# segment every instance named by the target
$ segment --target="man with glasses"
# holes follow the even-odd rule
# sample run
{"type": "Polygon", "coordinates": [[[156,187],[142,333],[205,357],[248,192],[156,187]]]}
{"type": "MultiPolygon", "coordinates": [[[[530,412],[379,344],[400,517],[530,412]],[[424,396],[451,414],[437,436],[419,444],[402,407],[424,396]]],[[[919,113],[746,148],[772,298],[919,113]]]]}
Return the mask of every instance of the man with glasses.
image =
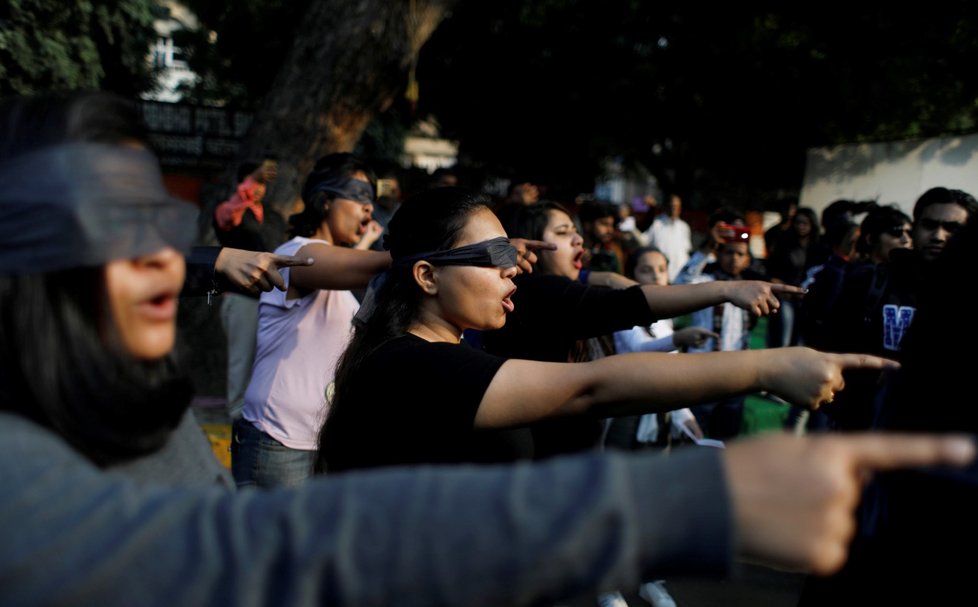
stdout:
{"type": "MultiPolygon", "coordinates": [[[[978,420],[973,407],[963,406],[972,400],[971,357],[958,355],[954,344],[970,345],[974,340],[975,326],[967,320],[974,300],[961,294],[960,278],[973,272],[978,246],[975,221],[971,219],[978,207],[974,197],[959,190],[933,187],[919,198],[913,211],[912,248],[890,251],[889,274],[873,312],[873,328],[884,333],[875,335],[874,347],[896,346],[904,368],[879,385],[873,384],[867,404],[851,398],[843,406],[870,407],[872,429],[887,432],[976,432],[978,420]],[[912,320],[912,337],[902,339],[912,320]]],[[[875,476],[862,493],[851,555],[844,569],[831,577],[807,578],[798,607],[843,604],[951,604],[973,592],[974,558],[960,558],[961,551],[970,549],[978,521],[974,515],[978,502],[974,468],[966,474],[927,471],[875,476]]],[[[846,378],[846,388],[840,395],[867,389],[846,378]]],[[[905,238],[901,224],[888,235],[905,238]]],[[[862,296],[867,298],[865,281],[862,296]]]]}
{"type": "MultiPolygon", "coordinates": [[[[832,323],[825,326],[827,342],[821,346],[832,351],[863,352],[899,359],[902,341],[913,320],[923,279],[932,269],[951,237],[966,224],[970,216],[978,210],[978,201],[970,194],[961,190],[935,187],[922,194],[916,202],[913,210],[912,249],[893,249],[887,262],[858,268],[847,275],[832,323]]],[[[833,419],[833,427],[846,430],[868,429],[873,423],[878,380],[871,373],[858,377],[846,378],[847,388],[834,403],[823,410],[833,419]]]]}

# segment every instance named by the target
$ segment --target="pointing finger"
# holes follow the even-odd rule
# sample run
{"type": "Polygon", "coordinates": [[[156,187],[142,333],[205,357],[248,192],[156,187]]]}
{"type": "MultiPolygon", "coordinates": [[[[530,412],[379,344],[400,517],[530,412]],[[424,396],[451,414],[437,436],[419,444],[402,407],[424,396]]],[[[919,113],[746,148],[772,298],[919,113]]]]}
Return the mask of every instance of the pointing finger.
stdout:
{"type": "Polygon", "coordinates": [[[790,295],[802,295],[807,294],[808,290],[803,288],[791,285],[779,283],[769,283],[772,293],[790,295]]]}
{"type": "Polygon", "coordinates": [[[553,243],[550,243],[538,240],[524,239],[512,239],[521,241],[526,246],[527,250],[533,251],[544,250],[557,250],[557,245],[553,243]]]}
{"type": "Polygon", "coordinates": [[[272,263],[279,268],[285,267],[308,266],[312,266],[315,260],[311,257],[306,257],[302,258],[294,256],[276,255],[272,255],[272,263]]]}
{"type": "Polygon", "coordinates": [[[852,436],[847,445],[853,457],[853,462],[856,466],[882,470],[904,467],[925,466],[943,464],[964,465],[974,460],[976,448],[973,440],[962,435],[940,437],[936,436],[863,434],[852,436]]]}
{"type": "Polygon", "coordinates": [[[845,369],[860,369],[883,370],[898,370],[900,367],[900,363],[893,360],[865,354],[837,354],[835,356],[841,366],[845,369]]]}

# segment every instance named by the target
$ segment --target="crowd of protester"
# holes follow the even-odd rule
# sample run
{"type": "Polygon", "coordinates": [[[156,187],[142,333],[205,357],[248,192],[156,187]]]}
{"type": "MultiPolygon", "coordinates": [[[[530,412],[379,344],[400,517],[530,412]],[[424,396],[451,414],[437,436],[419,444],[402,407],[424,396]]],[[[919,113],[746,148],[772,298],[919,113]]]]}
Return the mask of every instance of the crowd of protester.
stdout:
{"type": "MultiPolygon", "coordinates": [[[[0,107],[0,444],[4,446],[0,592],[10,604],[530,605],[622,600],[621,590],[638,589],[651,602],[669,599],[661,580],[673,575],[727,576],[739,559],[811,572],[802,601],[837,604],[858,596],[906,598],[917,590],[886,588],[884,563],[904,573],[965,569],[948,554],[915,554],[940,546],[920,518],[954,517],[937,526],[946,533],[971,527],[973,442],[947,433],[974,432],[973,413],[952,408],[968,372],[950,358],[937,371],[922,348],[952,351],[936,322],[959,305],[949,293],[974,258],[975,199],[964,191],[939,187],[920,193],[911,218],[886,205],[838,201],[821,214],[788,204],[782,222],[766,233],[767,258],[754,260],[743,215],[725,206],[711,213],[708,231],[695,248],[679,192],[667,192],[661,215],[631,218],[613,203],[551,201],[543,185],[515,178],[504,199],[493,199],[445,170],[403,200],[394,173],[379,179],[369,163],[349,153],[319,158],[302,186],[302,205],[271,236],[262,194],[276,172],[273,158],[241,168],[236,189],[211,220],[224,248],[190,250],[197,209],[168,195],[134,105],[110,94],[89,93],[5,99],[0,107]],[[238,337],[228,385],[233,426],[232,477],[218,463],[190,414],[193,387],[173,354],[179,297],[218,291],[246,296],[224,300],[226,332],[238,337]],[[740,438],[745,395],[762,392],[798,408],[793,432],[740,438]],[[768,348],[750,349],[749,336],[760,318],[768,318],[768,348]],[[913,502],[919,491],[959,501],[945,508],[913,502]]],[[[967,580],[943,580],[927,594],[956,596],[967,580]]]]}

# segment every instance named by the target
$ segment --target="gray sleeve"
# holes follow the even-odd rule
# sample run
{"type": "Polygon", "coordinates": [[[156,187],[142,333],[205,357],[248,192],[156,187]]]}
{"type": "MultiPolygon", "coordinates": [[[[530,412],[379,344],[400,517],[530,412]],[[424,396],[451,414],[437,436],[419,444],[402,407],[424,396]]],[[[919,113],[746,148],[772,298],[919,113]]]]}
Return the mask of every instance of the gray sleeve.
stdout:
{"type": "Polygon", "coordinates": [[[222,486],[232,491],[235,487],[234,482],[228,470],[217,460],[210,443],[189,407],[180,422],[161,449],[153,454],[112,466],[112,471],[122,474],[140,483],[153,483],[180,487],[203,486],[222,486]]]}
{"type": "Polygon", "coordinates": [[[0,476],[4,485],[0,516],[5,541],[0,542],[0,582],[5,604],[160,605],[462,605],[532,604],[598,590],[634,586],[653,575],[725,572],[731,559],[730,514],[719,457],[713,450],[693,450],[668,457],[591,455],[509,467],[457,467],[383,470],[317,479],[297,490],[227,492],[218,488],[180,489],[142,486],[90,466],[56,437],[25,421],[0,414],[0,476]]]}

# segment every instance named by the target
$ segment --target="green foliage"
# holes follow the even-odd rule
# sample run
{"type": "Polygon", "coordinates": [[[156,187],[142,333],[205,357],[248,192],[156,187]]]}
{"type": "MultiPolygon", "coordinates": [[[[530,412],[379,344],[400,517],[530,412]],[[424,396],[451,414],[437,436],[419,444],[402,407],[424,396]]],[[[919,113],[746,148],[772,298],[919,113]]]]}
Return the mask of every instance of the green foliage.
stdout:
{"type": "Polygon", "coordinates": [[[0,9],[0,94],[29,94],[42,91],[82,89],[102,89],[132,95],[147,89],[153,82],[153,72],[147,62],[147,54],[155,35],[152,28],[153,15],[158,9],[154,0],[6,0],[6,6],[0,9]]]}

